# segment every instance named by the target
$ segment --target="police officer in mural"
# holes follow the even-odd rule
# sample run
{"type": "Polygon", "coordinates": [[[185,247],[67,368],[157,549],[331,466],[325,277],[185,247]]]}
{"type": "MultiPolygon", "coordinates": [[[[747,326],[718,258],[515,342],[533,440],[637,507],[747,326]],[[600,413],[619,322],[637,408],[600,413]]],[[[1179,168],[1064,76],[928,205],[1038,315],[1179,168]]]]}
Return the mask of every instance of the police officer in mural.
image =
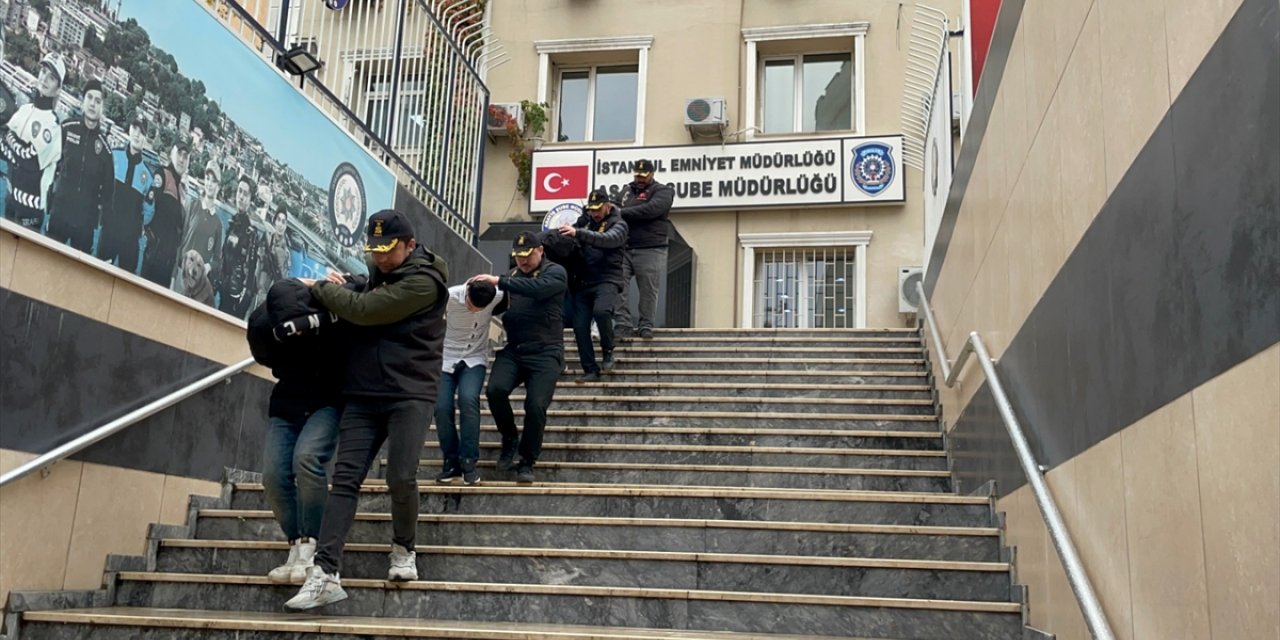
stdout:
{"type": "Polygon", "coordinates": [[[185,143],[180,141],[174,143],[170,150],[170,163],[154,175],[151,194],[154,205],[154,214],[144,230],[147,238],[141,276],[166,288],[171,286],[181,240],[184,234],[185,215],[183,206],[184,194],[182,180],[188,169],[189,150],[185,143]]]}
{"type": "Polygon", "coordinates": [[[669,227],[668,215],[674,199],[674,189],[653,179],[654,163],[647,159],[639,159],[634,166],[634,180],[621,191],[621,217],[630,226],[623,273],[623,286],[615,317],[618,333],[624,336],[637,335],[644,339],[652,339],[659,290],[666,271],[669,227]],[[627,298],[631,280],[634,275],[639,294],[637,319],[633,325],[627,298]]]}
{"type": "Polygon", "coordinates": [[[9,165],[9,189],[6,197],[5,216],[30,229],[41,231],[46,210],[45,196],[49,191],[62,151],[61,127],[54,111],[65,75],[65,65],[59,55],[51,54],[41,59],[36,87],[36,95],[32,102],[21,106],[7,124],[9,130],[0,149],[9,165]]]}
{"type": "Polygon", "coordinates": [[[583,268],[578,286],[573,292],[572,322],[581,365],[584,375],[578,382],[599,382],[601,366],[596,362],[591,333],[592,320],[598,326],[604,370],[612,369],[614,362],[613,312],[624,282],[623,275],[625,246],[628,238],[628,225],[621,217],[615,204],[610,201],[607,190],[602,187],[590,193],[585,213],[572,225],[563,225],[559,230],[562,235],[576,239],[583,257],[583,268]]]}
{"type": "Polygon", "coordinates": [[[72,247],[87,253],[92,250],[95,232],[105,212],[111,207],[115,180],[112,157],[102,122],[104,94],[101,82],[91,78],[84,87],[81,116],[62,123],[62,153],[50,196],[48,236],[60,242],[69,242],[72,247]]]}
{"type": "Polygon", "coordinates": [[[500,276],[486,274],[474,276],[471,281],[488,282],[507,295],[495,310],[495,314],[505,312],[502,323],[507,335],[507,345],[496,354],[486,394],[495,423],[502,436],[502,448],[496,467],[501,471],[508,471],[516,465],[518,483],[533,483],[533,468],[540,453],[547,410],[553,398],[557,380],[564,365],[563,299],[567,286],[567,275],[563,267],[545,259],[540,234],[532,232],[522,232],[514,239],[512,253],[517,265],[510,275],[500,276]],[[524,419],[523,432],[517,432],[509,395],[520,384],[525,384],[524,419]],[[517,467],[514,460],[518,452],[521,458],[517,467]]]}
{"type": "Polygon", "coordinates": [[[237,183],[234,202],[235,211],[228,225],[226,236],[216,270],[218,274],[215,285],[218,296],[218,309],[238,318],[244,318],[255,301],[258,264],[262,250],[260,236],[252,221],[252,199],[255,188],[252,178],[242,174],[237,183]]]}
{"type": "Polygon", "coordinates": [[[137,271],[144,213],[144,208],[153,206],[151,189],[153,181],[152,171],[144,162],[143,153],[149,143],[149,125],[140,118],[136,118],[129,124],[129,134],[127,146],[112,151],[114,170],[113,198],[109,213],[104,214],[98,250],[98,257],[108,262],[115,262],[123,269],[132,273],[137,271]]]}
{"type": "Polygon", "coordinates": [[[187,208],[184,237],[179,252],[179,259],[175,276],[175,289],[191,298],[212,304],[212,288],[208,277],[221,255],[224,229],[222,221],[217,212],[217,199],[221,176],[215,163],[209,163],[205,169],[201,189],[201,197],[192,201],[187,208]],[[208,295],[201,295],[207,291],[208,295]]]}
{"type": "MultiPolygon", "coordinates": [[[[9,162],[7,158],[7,154],[3,152],[8,131],[7,125],[16,113],[21,104],[26,102],[26,96],[12,88],[4,79],[0,77],[0,216],[6,217],[6,204],[9,187],[8,177],[9,173],[9,162]]],[[[4,52],[5,38],[4,29],[0,27],[0,60],[4,59],[4,52]]]]}

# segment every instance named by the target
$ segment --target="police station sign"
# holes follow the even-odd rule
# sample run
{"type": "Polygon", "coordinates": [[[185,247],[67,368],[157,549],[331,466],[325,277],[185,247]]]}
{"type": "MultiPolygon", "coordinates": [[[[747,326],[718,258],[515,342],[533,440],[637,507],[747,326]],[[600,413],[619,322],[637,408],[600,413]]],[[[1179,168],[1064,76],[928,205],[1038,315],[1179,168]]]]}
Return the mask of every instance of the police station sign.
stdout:
{"type": "Polygon", "coordinates": [[[641,157],[653,161],[658,169],[654,178],[675,188],[674,210],[766,208],[851,204],[898,204],[906,200],[901,173],[902,136],[850,138],[706,145],[596,149],[545,150],[534,153],[531,181],[530,213],[542,213],[564,203],[581,203],[592,189],[603,186],[616,194],[633,179],[633,163],[641,157]]]}

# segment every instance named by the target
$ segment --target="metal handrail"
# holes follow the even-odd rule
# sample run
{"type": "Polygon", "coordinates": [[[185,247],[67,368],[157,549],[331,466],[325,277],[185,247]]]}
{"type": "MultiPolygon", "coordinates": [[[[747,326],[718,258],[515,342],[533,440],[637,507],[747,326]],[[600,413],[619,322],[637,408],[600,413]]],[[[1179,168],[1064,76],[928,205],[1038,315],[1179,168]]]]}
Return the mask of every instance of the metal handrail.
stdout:
{"type": "Polygon", "coordinates": [[[0,488],[38,470],[47,474],[48,468],[60,461],[142,420],[229,378],[254,364],[254,358],[249,358],[226,367],[184,387],[136,409],[25,463],[12,470],[0,475],[0,488]]]}
{"type": "Polygon", "coordinates": [[[1114,635],[1054,499],[1044,478],[1044,468],[1038,464],[996,371],[991,357],[980,335],[971,331],[954,363],[949,361],[922,283],[916,282],[921,307],[923,311],[947,386],[952,387],[971,354],[976,354],[1021,466],[1028,480],[1052,541],[1056,549],[1091,636],[1096,640],[1114,640],[1114,635]]]}

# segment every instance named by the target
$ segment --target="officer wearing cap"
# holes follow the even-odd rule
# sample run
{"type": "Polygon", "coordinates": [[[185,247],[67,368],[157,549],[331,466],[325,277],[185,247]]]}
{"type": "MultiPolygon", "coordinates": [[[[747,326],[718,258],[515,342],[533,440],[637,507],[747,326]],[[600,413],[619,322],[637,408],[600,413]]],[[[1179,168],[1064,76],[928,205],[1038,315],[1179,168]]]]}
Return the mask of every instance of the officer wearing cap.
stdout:
{"type": "Polygon", "coordinates": [[[475,276],[470,280],[491,283],[507,295],[494,314],[505,312],[503,324],[507,337],[507,345],[496,354],[486,394],[489,407],[502,438],[502,448],[497,464],[499,470],[506,471],[515,466],[517,483],[534,482],[533,468],[540,453],[547,410],[553,398],[556,383],[564,364],[563,328],[563,300],[567,287],[567,274],[562,266],[545,259],[543,245],[537,232],[521,232],[513,241],[512,254],[517,266],[509,275],[499,276],[484,274],[475,276]],[[525,386],[524,417],[523,432],[517,432],[509,396],[522,382],[525,386]],[[517,452],[520,456],[519,464],[514,461],[517,452]]]}
{"type": "Polygon", "coordinates": [[[623,278],[624,285],[615,316],[619,332],[623,335],[635,334],[644,339],[651,339],[656,315],[659,290],[666,273],[669,226],[668,215],[674,199],[674,189],[653,179],[655,164],[648,159],[640,159],[634,164],[635,179],[622,190],[620,217],[629,224],[630,232],[625,256],[623,278]],[[628,299],[630,281],[634,275],[639,293],[638,316],[633,325],[628,299]]]}
{"type": "Polygon", "coordinates": [[[582,271],[571,291],[573,298],[572,324],[584,376],[578,382],[599,382],[601,366],[596,363],[590,325],[594,319],[599,331],[604,370],[612,369],[614,362],[613,312],[619,295],[624,285],[623,274],[624,253],[628,235],[628,225],[620,216],[606,189],[602,187],[590,193],[585,213],[572,225],[564,225],[558,229],[561,234],[575,239],[582,251],[582,271]]]}
{"type": "Polygon", "coordinates": [[[396,582],[418,579],[414,546],[419,503],[416,476],[427,430],[433,415],[442,367],[442,349],[446,326],[444,312],[448,301],[446,262],[417,243],[413,228],[403,213],[383,209],[367,221],[370,276],[360,287],[345,288],[346,277],[334,273],[321,282],[305,280],[317,300],[341,319],[351,323],[350,350],[343,391],[345,406],[339,426],[339,441],[331,490],[317,541],[315,561],[300,592],[285,605],[294,610],[310,610],[346,598],[338,577],[345,540],[356,515],[360,486],[384,441],[388,444],[386,480],[391,497],[393,534],[388,579],[396,582]]]}
{"type": "Polygon", "coordinates": [[[114,182],[114,165],[103,122],[104,90],[98,79],[91,79],[84,85],[81,116],[62,123],[61,155],[50,198],[48,236],[60,242],[69,242],[72,247],[87,253],[92,250],[93,236],[104,214],[112,205],[114,182]]]}
{"type": "Polygon", "coordinates": [[[9,163],[10,186],[6,199],[5,215],[26,227],[40,232],[46,211],[45,194],[49,193],[57,166],[62,154],[62,138],[60,125],[54,111],[65,75],[65,65],[60,56],[50,53],[41,60],[36,88],[37,92],[32,102],[22,106],[8,122],[8,130],[0,150],[9,163]]]}

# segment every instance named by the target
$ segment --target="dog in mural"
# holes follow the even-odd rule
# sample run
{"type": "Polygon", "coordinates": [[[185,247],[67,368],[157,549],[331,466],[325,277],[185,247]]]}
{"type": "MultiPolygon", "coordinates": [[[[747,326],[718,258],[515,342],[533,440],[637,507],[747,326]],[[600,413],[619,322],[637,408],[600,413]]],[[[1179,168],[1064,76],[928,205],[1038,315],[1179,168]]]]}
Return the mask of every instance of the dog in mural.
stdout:
{"type": "Polygon", "coordinates": [[[214,291],[207,274],[206,263],[200,253],[193,249],[186,252],[183,257],[182,267],[183,289],[186,296],[204,304],[212,306],[214,291]]]}

